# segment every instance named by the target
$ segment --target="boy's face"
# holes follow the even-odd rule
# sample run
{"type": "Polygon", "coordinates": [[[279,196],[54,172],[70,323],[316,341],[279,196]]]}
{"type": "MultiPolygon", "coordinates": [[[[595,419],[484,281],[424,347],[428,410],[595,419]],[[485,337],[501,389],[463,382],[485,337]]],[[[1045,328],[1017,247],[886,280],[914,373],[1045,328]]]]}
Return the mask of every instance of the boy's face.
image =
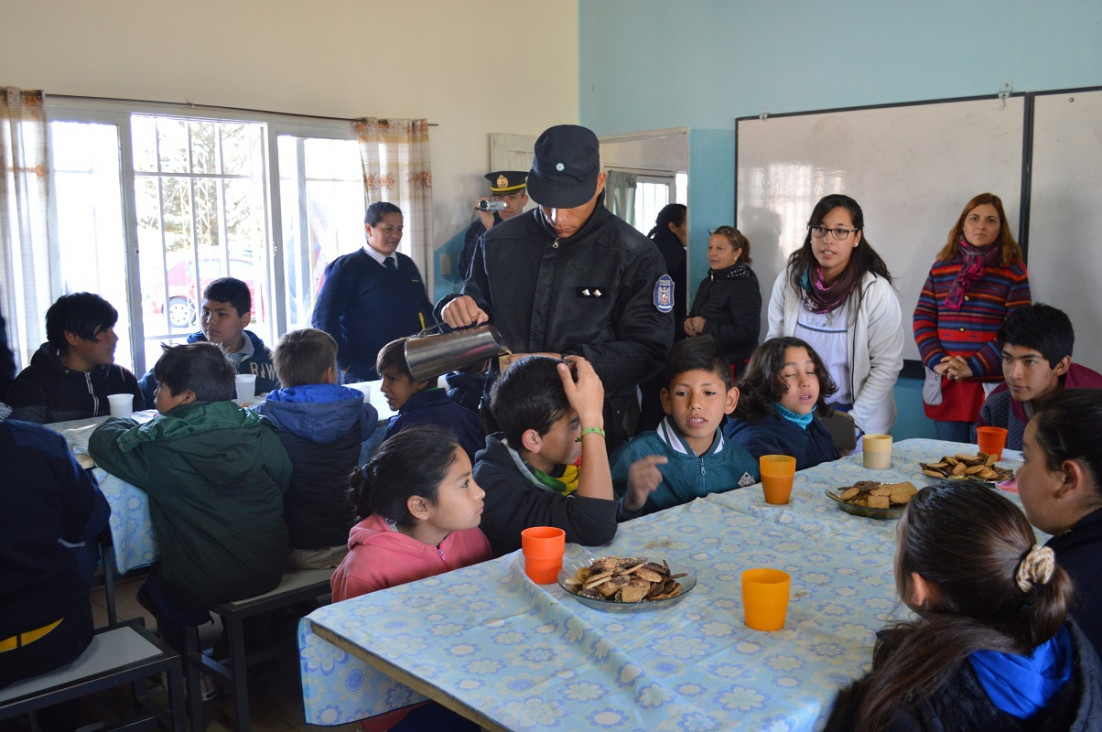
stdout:
{"type": "Polygon", "coordinates": [[[381,391],[387,399],[388,405],[392,410],[399,411],[412,396],[425,388],[427,382],[416,382],[396,369],[391,368],[381,372],[382,382],[381,391]]]}
{"type": "Polygon", "coordinates": [[[819,397],[819,380],[815,364],[804,347],[787,347],[784,356],[784,365],[781,371],[781,379],[788,388],[779,401],[780,405],[796,414],[805,415],[810,413],[815,407],[819,397]]]}
{"type": "Polygon", "coordinates": [[[529,462],[538,469],[547,472],[555,465],[566,465],[574,463],[581,456],[582,446],[579,440],[581,428],[580,420],[575,410],[569,409],[560,418],[555,421],[547,432],[540,436],[540,446],[537,454],[529,454],[529,462]]]}
{"type": "Polygon", "coordinates": [[[202,305],[201,325],[204,335],[209,342],[221,345],[225,347],[238,345],[244,330],[250,322],[252,316],[249,312],[239,315],[237,310],[231,303],[219,301],[204,299],[202,305]]]}
{"type": "Polygon", "coordinates": [[[177,406],[194,401],[195,397],[194,392],[189,390],[185,390],[177,394],[173,394],[170,388],[162,384],[158,384],[155,390],[155,406],[159,414],[166,414],[177,406]]]}
{"type": "Polygon", "coordinates": [[[669,388],[662,390],[661,395],[664,410],[671,418],[688,443],[700,454],[710,447],[724,415],[733,412],[738,403],[738,388],[727,389],[723,377],[713,371],[697,369],[676,374],[671,380],[669,388]]]}
{"type": "Polygon", "coordinates": [[[1050,366],[1049,361],[1038,350],[1006,343],[1002,348],[1002,371],[1012,399],[1019,402],[1033,402],[1044,399],[1056,392],[1059,387],[1061,377],[1066,374],[1070,364],[1070,357],[1066,356],[1057,363],[1055,367],[1050,366]]]}
{"type": "Polygon", "coordinates": [[[65,355],[66,361],[78,370],[87,371],[96,366],[113,364],[116,346],[119,339],[111,326],[105,328],[101,325],[96,328],[91,339],[86,339],[71,331],[65,333],[67,348],[65,355]]]}

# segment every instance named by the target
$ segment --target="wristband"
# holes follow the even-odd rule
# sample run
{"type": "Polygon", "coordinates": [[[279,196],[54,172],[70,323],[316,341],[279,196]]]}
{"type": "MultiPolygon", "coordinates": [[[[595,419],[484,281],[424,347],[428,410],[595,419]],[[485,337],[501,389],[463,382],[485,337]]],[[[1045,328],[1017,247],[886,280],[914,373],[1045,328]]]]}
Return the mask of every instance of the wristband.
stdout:
{"type": "Polygon", "coordinates": [[[582,438],[587,434],[593,433],[605,438],[605,431],[603,428],[595,426],[588,427],[582,428],[578,438],[579,443],[582,438]]]}

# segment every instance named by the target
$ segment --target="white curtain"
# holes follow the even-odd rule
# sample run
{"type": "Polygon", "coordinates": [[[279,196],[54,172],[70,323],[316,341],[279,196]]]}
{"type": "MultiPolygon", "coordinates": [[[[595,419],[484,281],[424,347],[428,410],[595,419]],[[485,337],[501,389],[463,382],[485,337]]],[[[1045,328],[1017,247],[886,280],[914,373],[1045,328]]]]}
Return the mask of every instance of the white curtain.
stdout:
{"type": "Polygon", "coordinates": [[[637,185],[637,174],[614,170],[608,170],[606,176],[606,193],[605,202],[606,208],[629,224],[635,226],[635,197],[637,185]]]}
{"type": "Polygon", "coordinates": [[[7,323],[7,335],[19,367],[27,366],[31,355],[44,340],[44,316],[52,301],[50,287],[50,259],[48,243],[48,191],[47,122],[43,106],[44,94],[40,91],[23,91],[10,87],[2,89],[0,101],[0,300],[7,323]]]}
{"type": "Polygon", "coordinates": [[[353,122],[359,145],[364,177],[366,205],[380,201],[388,201],[398,206],[403,212],[405,231],[402,244],[421,271],[429,299],[433,300],[433,257],[432,186],[429,144],[428,123],[423,119],[384,119],[366,118],[353,122]]]}

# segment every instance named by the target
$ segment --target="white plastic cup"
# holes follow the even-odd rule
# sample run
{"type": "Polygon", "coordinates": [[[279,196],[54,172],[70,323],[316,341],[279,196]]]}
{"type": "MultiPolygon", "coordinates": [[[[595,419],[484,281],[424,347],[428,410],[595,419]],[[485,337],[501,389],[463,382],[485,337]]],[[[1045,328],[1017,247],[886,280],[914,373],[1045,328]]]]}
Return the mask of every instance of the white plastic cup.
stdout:
{"type": "Polygon", "coordinates": [[[863,463],[865,468],[883,470],[891,468],[892,446],[892,436],[884,434],[866,434],[863,438],[863,463]]]}
{"type": "Polygon", "coordinates": [[[256,389],[256,375],[252,374],[240,374],[235,377],[236,394],[238,402],[246,402],[250,401],[255,397],[256,389]]]}
{"type": "Polygon", "coordinates": [[[107,397],[109,403],[110,415],[113,417],[129,417],[133,412],[133,394],[127,393],[121,393],[117,394],[112,394],[107,397]]]}

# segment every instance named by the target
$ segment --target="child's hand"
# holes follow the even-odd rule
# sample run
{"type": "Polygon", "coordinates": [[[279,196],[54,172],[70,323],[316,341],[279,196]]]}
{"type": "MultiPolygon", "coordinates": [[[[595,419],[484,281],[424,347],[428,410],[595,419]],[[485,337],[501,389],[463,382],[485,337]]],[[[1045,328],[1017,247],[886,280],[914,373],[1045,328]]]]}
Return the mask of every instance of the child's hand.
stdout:
{"type": "Polygon", "coordinates": [[[589,362],[581,356],[567,356],[566,363],[558,364],[558,369],[569,404],[577,413],[582,427],[603,427],[603,401],[604,391],[602,383],[589,362]],[[577,375],[576,382],[573,374],[577,375]]]}
{"type": "Polygon", "coordinates": [[[633,513],[638,511],[642,508],[650,494],[656,490],[663,480],[662,474],[657,466],[668,463],[668,458],[660,455],[648,455],[632,463],[628,477],[627,492],[624,498],[624,509],[628,512],[633,513]]]}

